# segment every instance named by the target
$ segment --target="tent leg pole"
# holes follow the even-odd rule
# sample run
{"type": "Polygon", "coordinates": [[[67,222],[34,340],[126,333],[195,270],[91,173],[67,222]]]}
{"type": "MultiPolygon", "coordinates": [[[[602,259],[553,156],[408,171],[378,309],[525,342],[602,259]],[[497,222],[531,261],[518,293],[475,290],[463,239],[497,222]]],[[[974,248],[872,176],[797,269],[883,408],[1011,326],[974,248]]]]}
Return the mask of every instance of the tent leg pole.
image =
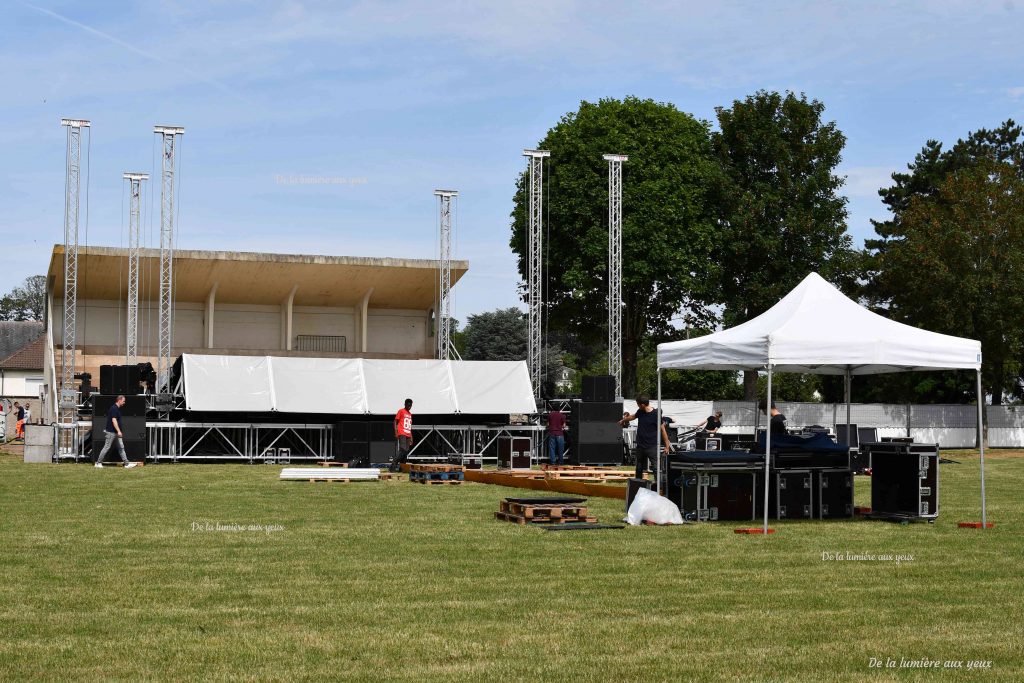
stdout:
{"type": "Polygon", "coordinates": [[[661,447],[662,393],[661,368],[657,368],[657,396],[658,400],[657,417],[656,446],[656,466],[655,470],[656,480],[656,492],[661,496],[661,447]]]}
{"type": "Polygon", "coordinates": [[[767,385],[766,413],[769,417],[766,426],[765,469],[764,487],[763,496],[763,531],[764,535],[768,535],[768,514],[769,480],[770,476],[769,471],[771,440],[771,423],[770,414],[772,402],[772,366],[768,364],[767,385]]]}
{"type": "Polygon", "coordinates": [[[985,474],[985,461],[984,438],[983,417],[984,397],[982,385],[982,374],[980,368],[977,372],[978,430],[978,435],[980,458],[981,494],[981,503],[982,525],[983,529],[987,528],[986,505],[985,474]]]}
{"type": "Polygon", "coordinates": [[[850,433],[851,413],[852,378],[850,369],[848,366],[845,373],[845,385],[844,389],[846,406],[846,425],[847,443],[848,449],[852,444],[853,437],[850,433]]]}

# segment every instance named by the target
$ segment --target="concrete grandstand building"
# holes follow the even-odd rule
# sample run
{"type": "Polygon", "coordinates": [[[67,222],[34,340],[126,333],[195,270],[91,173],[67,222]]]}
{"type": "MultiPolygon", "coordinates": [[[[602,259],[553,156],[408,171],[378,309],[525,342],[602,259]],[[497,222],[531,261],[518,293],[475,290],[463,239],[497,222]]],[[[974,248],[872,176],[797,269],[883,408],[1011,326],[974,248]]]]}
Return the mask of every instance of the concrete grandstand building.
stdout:
{"type": "MultiPolygon", "coordinates": [[[[439,265],[437,260],[177,250],[174,256],[174,321],[172,354],[256,355],[343,358],[412,359],[434,358],[439,265]]],[[[92,246],[79,248],[75,371],[93,373],[93,384],[98,383],[100,365],[125,363],[128,249],[92,246]]],[[[56,245],[53,250],[47,276],[46,341],[44,367],[47,419],[51,419],[61,368],[64,271],[64,246],[56,245]]],[[[159,251],[143,248],[140,258],[138,361],[156,363],[158,343],[159,251]]],[[[452,261],[452,285],[468,271],[467,261],[452,261]]]]}

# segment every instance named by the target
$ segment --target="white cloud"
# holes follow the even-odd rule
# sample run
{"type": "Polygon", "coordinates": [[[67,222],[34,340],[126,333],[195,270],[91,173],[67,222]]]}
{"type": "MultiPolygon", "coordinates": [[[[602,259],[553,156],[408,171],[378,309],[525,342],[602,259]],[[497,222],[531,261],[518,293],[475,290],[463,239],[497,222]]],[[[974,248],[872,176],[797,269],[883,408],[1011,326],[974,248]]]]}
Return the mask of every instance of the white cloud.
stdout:
{"type": "Polygon", "coordinates": [[[877,198],[879,189],[893,185],[891,174],[899,170],[891,166],[859,166],[840,169],[839,173],[846,176],[846,181],[841,192],[850,197],[868,197],[877,198]]]}
{"type": "Polygon", "coordinates": [[[1018,86],[1014,87],[1006,88],[1006,92],[1009,97],[1015,100],[1021,99],[1024,95],[1024,86],[1018,86]]]}

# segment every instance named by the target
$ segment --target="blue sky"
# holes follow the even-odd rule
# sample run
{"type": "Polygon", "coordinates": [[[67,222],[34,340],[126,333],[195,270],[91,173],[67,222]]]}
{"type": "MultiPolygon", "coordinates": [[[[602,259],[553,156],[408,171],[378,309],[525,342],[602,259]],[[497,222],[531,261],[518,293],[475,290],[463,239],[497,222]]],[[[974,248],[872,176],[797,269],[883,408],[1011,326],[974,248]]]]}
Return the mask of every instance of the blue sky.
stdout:
{"type": "MultiPolygon", "coordinates": [[[[44,272],[53,243],[63,241],[64,116],[92,119],[88,231],[83,218],[82,243],[119,246],[126,243],[122,171],[156,171],[153,124],[184,125],[178,247],[187,248],[430,258],[436,254],[436,208],[433,189],[456,188],[461,193],[456,254],[470,261],[470,272],[456,288],[456,317],[518,304],[516,263],[507,245],[514,180],[524,163],[520,150],[534,145],[559,118],[583,100],[634,95],[673,103],[700,118],[714,120],[714,108],[762,89],[801,91],[821,101],[848,139],[841,168],[850,202],[849,230],[858,246],[872,233],[868,219],[885,215],[876,193],[931,137],[949,143],[973,130],[1024,117],[1024,2],[555,2],[186,2],[158,1],[103,3],[3,0],[0,10],[0,289],[5,292],[29,275],[44,272]],[[338,179],[327,186],[290,184],[278,178],[303,175],[338,179]]],[[[153,183],[147,241],[156,244],[158,185],[153,183]]]]}

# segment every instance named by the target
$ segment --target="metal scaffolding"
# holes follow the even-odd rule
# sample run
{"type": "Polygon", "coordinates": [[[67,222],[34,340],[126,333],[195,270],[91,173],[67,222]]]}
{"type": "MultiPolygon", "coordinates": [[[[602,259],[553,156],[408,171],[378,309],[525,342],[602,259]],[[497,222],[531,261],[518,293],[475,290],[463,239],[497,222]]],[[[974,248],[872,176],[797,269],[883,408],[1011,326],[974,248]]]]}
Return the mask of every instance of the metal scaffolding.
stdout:
{"type": "Polygon", "coordinates": [[[149,179],[149,174],[141,173],[126,173],[122,177],[130,183],[128,245],[128,290],[126,336],[126,364],[137,364],[138,313],[139,293],[140,222],[140,213],[142,182],[149,179]]]}
{"type": "Polygon", "coordinates": [[[543,159],[550,156],[550,152],[545,150],[528,150],[523,150],[523,155],[528,157],[530,165],[528,183],[528,256],[527,260],[528,312],[528,338],[527,361],[535,398],[540,399],[542,384],[543,317],[543,211],[543,159]]]}
{"type": "Polygon", "coordinates": [[[629,160],[627,155],[607,154],[602,156],[608,163],[609,170],[608,183],[608,213],[609,231],[608,266],[608,374],[614,376],[616,397],[622,396],[622,201],[622,162],[629,160]]]}
{"type": "Polygon", "coordinates": [[[64,251],[64,297],[63,326],[61,344],[61,370],[60,393],[58,410],[59,422],[66,425],[74,423],[77,418],[77,394],[75,388],[75,364],[78,258],[79,202],[80,189],[81,145],[82,129],[91,127],[89,120],[61,119],[61,125],[67,128],[64,251]]]}
{"type": "Polygon", "coordinates": [[[451,333],[451,278],[452,244],[452,207],[459,192],[452,190],[437,189],[433,194],[439,198],[439,240],[440,244],[439,267],[438,309],[436,316],[437,327],[435,331],[437,343],[437,358],[448,361],[452,352],[451,333]]]}
{"type": "Polygon", "coordinates": [[[169,391],[172,350],[173,322],[173,261],[175,216],[174,212],[175,144],[178,136],[184,133],[184,127],[166,126],[155,126],[153,132],[162,136],[161,218],[160,243],[160,282],[158,346],[157,391],[163,386],[169,391]]]}

